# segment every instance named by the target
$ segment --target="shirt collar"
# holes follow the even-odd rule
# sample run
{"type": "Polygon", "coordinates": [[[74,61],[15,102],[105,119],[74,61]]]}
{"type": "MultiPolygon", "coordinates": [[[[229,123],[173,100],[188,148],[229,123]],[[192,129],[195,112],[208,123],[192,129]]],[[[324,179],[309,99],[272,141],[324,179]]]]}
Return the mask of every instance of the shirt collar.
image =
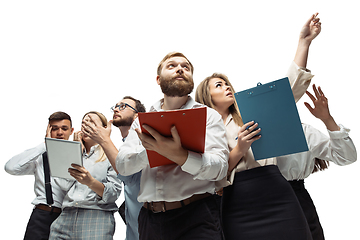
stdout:
{"type": "Polygon", "coordinates": [[[232,120],[233,122],[233,118],[231,113],[230,112],[228,116],[227,117],[227,118],[225,122],[225,126],[229,125],[232,120]]]}
{"type": "Polygon", "coordinates": [[[94,153],[96,149],[99,145],[98,144],[93,146],[90,148],[90,151],[88,155],[85,150],[84,148],[84,151],[83,156],[86,158],[90,158],[94,153]]]}
{"type": "MultiPolygon", "coordinates": [[[[195,102],[191,96],[188,96],[188,100],[187,101],[180,109],[188,109],[200,107],[205,106],[199,103],[195,102]]],[[[162,107],[164,100],[165,99],[162,99],[158,101],[153,105],[151,106],[150,111],[150,112],[154,112],[165,111],[160,107],[162,107]]]]}

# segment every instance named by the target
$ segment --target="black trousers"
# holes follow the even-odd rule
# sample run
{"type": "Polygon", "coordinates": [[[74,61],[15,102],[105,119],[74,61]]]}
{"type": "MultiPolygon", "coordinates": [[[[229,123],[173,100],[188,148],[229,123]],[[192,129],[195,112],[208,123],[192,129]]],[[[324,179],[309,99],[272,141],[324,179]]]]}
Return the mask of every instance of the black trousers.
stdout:
{"type": "Polygon", "coordinates": [[[222,219],[224,235],[226,240],[311,240],[311,234],[304,215],[299,203],[291,187],[286,180],[281,174],[277,166],[273,165],[260,167],[236,173],[233,185],[224,188],[222,200],[222,219]]]}
{"type": "Polygon", "coordinates": [[[214,197],[210,196],[190,204],[178,209],[170,210],[165,212],[155,213],[143,207],[140,212],[138,220],[139,224],[139,240],[197,240],[201,239],[222,240],[222,233],[220,219],[219,208],[214,197]]]}
{"type": "Polygon", "coordinates": [[[50,212],[38,209],[34,209],[30,217],[26,230],[24,238],[24,240],[44,240],[49,238],[50,230],[51,223],[61,214],[59,213],[50,212]]]}
{"type": "Polygon", "coordinates": [[[289,181],[289,182],[293,189],[299,201],[304,213],[308,223],[312,236],[313,240],[325,240],[324,235],[322,227],[320,223],[318,215],[314,204],[309,194],[304,185],[304,180],[299,180],[301,181],[289,181]]]}

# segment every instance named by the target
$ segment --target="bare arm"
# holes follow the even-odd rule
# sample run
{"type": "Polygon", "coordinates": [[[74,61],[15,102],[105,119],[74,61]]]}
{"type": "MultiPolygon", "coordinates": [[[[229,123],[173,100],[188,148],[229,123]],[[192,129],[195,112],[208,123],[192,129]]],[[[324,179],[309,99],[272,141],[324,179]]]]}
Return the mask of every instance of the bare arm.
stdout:
{"type": "Polygon", "coordinates": [[[310,44],[317,36],[321,31],[321,23],[319,18],[317,18],[318,13],[316,13],[311,16],[307,21],[303,27],[300,33],[298,47],[295,56],[294,61],[299,67],[303,67],[306,68],[310,44]]]}

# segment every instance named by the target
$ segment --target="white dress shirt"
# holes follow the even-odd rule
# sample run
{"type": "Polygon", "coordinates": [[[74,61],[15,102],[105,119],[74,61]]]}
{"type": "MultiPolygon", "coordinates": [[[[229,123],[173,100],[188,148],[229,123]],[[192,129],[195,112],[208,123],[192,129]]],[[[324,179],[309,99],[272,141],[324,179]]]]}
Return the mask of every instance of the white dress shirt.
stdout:
{"type": "MultiPolygon", "coordinates": [[[[189,151],[187,161],[181,166],[175,164],[151,168],[149,166],[146,150],[142,145],[134,129],[140,128],[138,118],[133,123],[126,141],[121,147],[116,159],[116,165],[117,169],[121,175],[130,175],[142,170],[140,189],[138,200],[140,202],[165,201],[179,201],[188,198],[195,194],[210,193],[214,193],[215,187],[215,182],[225,177],[228,169],[228,160],[229,152],[225,134],[225,128],[220,115],[213,109],[207,107],[207,116],[205,146],[205,152],[201,154],[189,151]]],[[[205,106],[196,102],[189,96],[187,103],[180,108],[183,109],[189,109],[205,106]]],[[[155,111],[163,111],[161,108],[163,101],[161,100],[151,107],[150,112],[155,111]]]]}
{"type": "MultiPolygon", "coordinates": [[[[297,66],[295,62],[292,62],[290,66],[286,75],[289,79],[290,84],[292,89],[295,101],[296,102],[304,95],[314,75],[311,74],[310,70],[303,68],[297,66]]],[[[243,156],[235,168],[231,171],[227,177],[227,179],[223,179],[216,184],[217,191],[222,187],[227,186],[232,184],[236,173],[257,167],[269,165],[276,165],[276,159],[272,158],[261,160],[255,161],[251,148],[250,148],[247,153],[243,156]]],[[[241,127],[234,122],[231,114],[229,114],[227,118],[225,123],[226,129],[226,135],[228,142],[230,151],[236,146],[238,133],[241,127]]]]}
{"type": "Polygon", "coordinates": [[[314,169],[315,159],[316,158],[333,162],[338,165],[345,165],[353,163],[357,160],[357,154],[356,149],[349,135],[349,129],[339,125],[340,129],[339,131],[328,131],[330,138],[318,130],[307,124],[302,124],[309,150],[309,151],[278,157],[277,158],[277,164],[282,174],[288,181],[293,180],[300,180],[304,179],[310,175],[314,169]]]}
{"type": "Polygon", "coordinates": [[[71,207],[100,210],[109,211],[117,211],[118,208],[115,202],[120,195],[122,187],[121,182],[117,177],[116,173],[107,159],[104,161],[96,162],[99,158],[99,145],[91,147],[89,154],[83,152],[83,165],[85,169],[89,171],[91,175],[105,186],[102,198],[87,186],[78,182],[79,181],[56,178],[55,181],[67,193],[63,201],[62,208],[71,207]]]}
{"type": "MultiPolygon", "coordinates": [[[[13,175],[35,175],[34,190],[36,197],[32,202],[33,205],[43,204],[47,205],[45,189],[45,181],[43,163],[42,155],[46,150],[45,143],[41,143],[41,144],[34,148],[26,150],[22,153],[15,156],[8,161],[5,166],[5,171],[13,175]]],[[[54,182],[54,178],[50,177],[52,189],[52,194],[54,202],[52,206],[56,207],[61,208],[64,197],[66,193],[54,182]]]]}

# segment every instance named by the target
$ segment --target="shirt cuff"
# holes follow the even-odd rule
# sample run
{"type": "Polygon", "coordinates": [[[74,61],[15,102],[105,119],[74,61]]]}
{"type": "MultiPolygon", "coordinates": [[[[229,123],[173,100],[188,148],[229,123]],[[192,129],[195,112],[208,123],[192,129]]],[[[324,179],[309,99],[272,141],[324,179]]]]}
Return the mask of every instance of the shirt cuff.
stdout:
{"type": "Polygon", "coordinates": [[[289,79],[290,84],[292,89],[295,101],[297,103],[300,99],[305,93],[310,84],[312,79],[314,76],[309,69],[304,68],[299,66],[293,61],[291,64],[290,68],[288,70],[287,76],[289,79]]]}
{"type": "Polygon", "coordinates": [[[343,139],[349,137],[349,135],[350,129],[343,126],[344,125],[339,124],[340,130],[338,131],[332,131],[328,130],[329,135],[331,139],[343,139]]]}
{"type": "Polygon", "coordinates": [[[202,156],[201,154],[190,151],[188,151],[188,157],[186,161],[181,167],[182,170],[189,173],[193,175],[195,175],[200,171],[202,164],[202,156]]]}

